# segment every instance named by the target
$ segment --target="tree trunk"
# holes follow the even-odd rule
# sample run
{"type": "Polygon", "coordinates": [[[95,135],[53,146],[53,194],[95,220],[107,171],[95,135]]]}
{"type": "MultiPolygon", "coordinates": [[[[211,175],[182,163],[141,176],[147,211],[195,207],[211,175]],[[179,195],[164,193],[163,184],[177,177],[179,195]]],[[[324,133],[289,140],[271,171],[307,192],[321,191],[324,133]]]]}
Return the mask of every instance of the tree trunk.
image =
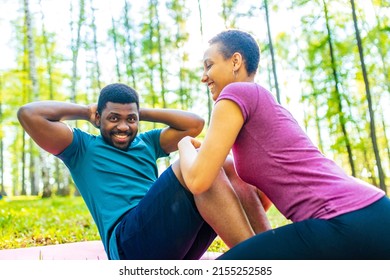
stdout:
{"type": "MultiPolygon", "coordinates": [[[[23,149],[22,150],[22,159],[21,157],[22,163],[22,167],[21,186],[21,195],[25,195],[27,194],[26,185],[26,177],[25,173],[26,167],[26,149],[25,151],[26,143],[26,139],[25,141],[26,135],[26,133],[23,129],[22,136],[22,145],[23,149]]],[[[13,193],[17,193],[16,191],[13,193]]]]}
{"type": "Polygon", "coordinates": [[[93,64],[95,67],[95,75],[91,75],[96,78],[95,79],[95,83],[93,84],[94,94],[92,98],[93,100],[97,100],[98,96],[96,92],[102,88],[100,80],[101,78],[101,71],[99,61],[98,43],[97,36],[97,29],[95,21],[95,9],[93,6],[93,1],[91,0],[90,1],[92,16],[92,23],[91,25],[93,33],[93,42],[94,60],[93,64]],[[97,90],[94,89],[98,88],[97,89],[97,90]]]}
{"type": "Polygon", "coordinates": [[[132,87],[136,90],[137,90],[137,86],[135,74],[136,74],[135,67],[135,54],[134,39],[131,32],[133,30],[133,26],[130,23],[128,14],[130,11],[130,6],[127,0],[125,0],[125,10],[124,17],[125,23],[124,23],[126,35],[126,44],[128,47],[128,52],[126,56],[127,56],[129,60],[126,64],[127,74],[131,77],[131,81],[132,87]]]}
{"type": "MultiPolygon", "coordinates": [[[[382,67],[384,75],[384,86],[388,94],[389,93],[390,95],[390,79],[387,78],[390,77],[390,75],[389,68],[387,64],[385,49],[380,46],[378,42],[377,48],[379,55],[380,55],[382,67]]],[[[383,113],[381,114],[382,120],[382,124],[384,135],[385,141],[385,145],[387,152],[388,160],[389,165],[390,163],[390,145],[389,140],[387,136],[387,132],[386,125],[384,118],[383,113]]],[[[380,32],[381,28],[381,19],[376,11],[375,10],[375,15],[377,23],[376,22],[378,32],[380,32]]]]}
{"type": "Polygon", "coordinates": [[[327,40],[328,42],[331,61],[332,72],[334,80],[335,86],[334,91],[335,97],[337,101],[339,121],[343,136],[348,155],[349,162],[351,170],[352,176],[356,177],[355,165],[353,159],[352,149],[346,127],[346,121],[343,110],[342,99],[340,91],[339,92],[340,87],[340,83],[338,74],[337,70],[335,54],[334,53],[332,35],[329,23],[329,18],[327,6],[325,0],[323,0],[323,4],[326,23],[327,35],[328,33],[327,40]]]}
{"type": "Polygon", "coordinates": [[[115,67],[116,71],[117,80],[118,82],[122,82],[122,77],[120,67],[120,60],[118,52],[118,42],[117,35],[116,24],[113,16],[112,19],[112,33],[111,31],[113,43],[114,49],[114,53],[116,61],[115,67]]]}
{"type": "MultiPolygon", "coordinates": [[[[0,126],[0,196],[6,196],[5,188],[4,183],[4,169],[5,171],[4,164],[4,153],[3,130],[2,126],[0,126]]],[[[3,105],[3,87],[2,78],[0,75],[0,124],[4,123],[3,122],[3,113],[2,109],[3,105]]]]}
{"type": "Polygon", "coordinates": [[[264,5],[266,16],[267,32],[268,36],[268,40],[270,51],[272,63],[272,71],[274,80],[274,84],[276,92],[277,101],[281,104],[280,93],[278,82],[276,67],[274,51],[272,38],[270,24],[269,17],[268,4],[268,0],[264,0],[264,5]]]}
{"type": "Polygon", "coordinates": [[[385,120],[383,114],[381,114],[381,118],[383,130],[385,143],[388,159],[389,164],[390,162],[390,151],[389,140],[387,136],[387,130],[385,120]]]}
{"type": "MultiPolygon", "coordinates": [[[[37,101],[38,99],[39,87],[36,66],[35,48],[33,34],[32,21],[30,12],[29,7],[29,0],[24,0],[24,5],[25,23],[27,40],[28,60],[28,66],[29,78],[31,82],[31,89],[32,101],[37,101]]],[[[39,170],[39,166],[38,157],[34,154],[35,146],[31,139],[30,142],[30,181],[31,195],[37,195],[39,191],[38,189],[39,183],[39,177],[37,173],[39,170]]]]}
{"type": "Polygon", "coordinates": [[[370,122],[370,134],[374,152],[375,156],[378,175],[380,183],[380,188],[387,194],[387,190],[385,182],[385,176],[382,167],[377,141],[375,125],[375,120],[369,82],[365,65],[363,47],[360,35],[360,32],[357,23],[357,19],[354,0],[350,0],[352,11],[353,20],[358,49],[359,51],[359,55],[363,76],[364,81],[369,112],[370,122]]]}
{"type": "MultiPolygon", "coordinates": [[[[71,91],[70,102],[77,103],[77,91],[78,69],[77,65],[78,63],[78,55],[82,40],[81,39],[81,29],[84,24],[85,20],[85,0],[79,0],[79,13],[76,33],[74,38],[73,35],[73,22],[71,22],[71,29],[72,37],[71,41],[72,61],[71,87],[71,91]]],[[[57,194],[67,196],[70,192],[70,188],[67,184],[63,186],[64,189],[57,190],[57,194]]],[[[71,14],[73,11],[73,7],[71,2],[71,14]]],[[[75,125],[77,128],[77,121],[75,121],[75,125]]],[[[75,195],[79,195],[77,191],[75,195]]]]}
{"type": "MultiPolygon", "coordinates": [[[[72,59],[72,64],[71,87],[71,94],[70,101],[72,102],[76,102],[77,89],[78,69],[77,70],[78,55],[81,43],[81,29],[85,20],[84,12],[85,4],[85,0],[80,0],[79,3],[80,7],[78,21],[77,23],[76,38],[72,37],[71,43],[72,59]]],[[[73,22],[71,22],[71,32],[73,36],[73,22]]],[[[73,6],[71,6],[71,11],[73,10],[73,6]]]]}
{"type": "MultiPolygon", "coordinates": [[[[53,70],[52,59],[48,42],[48,35],[44,23],[45,18],[41,7],[42,32],[42,36],[47,69],[48,75],[49,100],[54,100],[53,75],[53,70]]],[[[43,186],[42,193],[43,198],[51,197],[52,191],[50,183],[50,172],[50,168],[45,159],[43,154],[40,152],[40,161],[42,164],[42,171],[41,173],[43,186]]],[[[41,1],[39,1],[39,2],[41,6],[41,1]]]]}
{"type": "MultiPolygon", "coordinates": [[[[154,10],[155,1],[154,0],[150,0],[148,9],[149,13],[149,21],[148,30],[149,44],[147,44],[147,52],[150,52],[147,55],[146,61],[148,66],[149,76],[149,92],[151,95],[151,103],[153,109],[157,106],[157,97],[154,88],[154,69],[155,65],[153,53],[154,51],[153,36],[154,38],[154,23],[153,21],[155,17],[154,10]]],[[[155,123],[153,123],[153,128],[156,128],[155,123]]]]}
{"type": "Polygon", "coordinates": [[[160,85],[162,105],[163,108],[167,108],[166,97],[165,98],[166,93],[165,82],[165,75],[166,75],[164,70],[163,59],[162,44],[161,31],[159,15],[158,10],[158,1],[156,1],[153,6],[155,11],[154,11],[156,23],[157,46],[158,54],[159,75],[160,81],[160,85]]]}
{"type": "MultiPolygon", "coordinates": [[[[210,122],[212,110],[213,102],[210,95],[209,89],[210,88],[206,87],[207,95],[207,106],[208,110],[207,117],[207,126],[210,122]]],[[[203,22],[202,11],[200,0],[198,0],[199,21],[200,25],[200,34],[201,32],[202,44],[204,41],[203,22]]]]}

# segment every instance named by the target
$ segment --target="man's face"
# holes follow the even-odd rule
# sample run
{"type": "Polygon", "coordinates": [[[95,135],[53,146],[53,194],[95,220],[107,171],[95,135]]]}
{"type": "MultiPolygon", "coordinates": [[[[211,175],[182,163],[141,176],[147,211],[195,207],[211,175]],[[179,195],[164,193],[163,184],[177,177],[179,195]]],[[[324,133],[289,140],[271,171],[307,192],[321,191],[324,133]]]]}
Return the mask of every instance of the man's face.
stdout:
{"type": "Polygon", "coordinates": [[[128,148],[138,133],[139,115],[137,108],[136,103],[132,103],[124,104],[108,102],[102,112],[102,116],[97,113],[96,118],[97,124],[100,128],[100,131],[103,138],[107,143],[119,149],[127,151],[128,148]]]}

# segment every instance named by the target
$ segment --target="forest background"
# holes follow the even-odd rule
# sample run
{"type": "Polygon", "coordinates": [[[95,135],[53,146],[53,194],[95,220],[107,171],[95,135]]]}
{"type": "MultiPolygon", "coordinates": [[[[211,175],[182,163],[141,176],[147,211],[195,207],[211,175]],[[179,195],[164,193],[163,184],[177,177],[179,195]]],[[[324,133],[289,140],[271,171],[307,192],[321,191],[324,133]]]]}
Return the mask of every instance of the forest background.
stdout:
{"type": "MultiPolygon", "coordinates": [[[[261,49],[261,58],[257,81],[273,92],[277,100],[291,112],[324,154],[334,160],[349,173],[386,191],[390,172],[390,114],[385,112],[390,105],[390,0],[277,0],[248,1],[218,0],[214,1],[166,0],[133,1],[125,0],[100,1],[96,0],[0,0],[0,193],[9,197],[21,195],[57,196],[77,193],[68,172],[63,164],[37,147],[25,133],[17,121],[16,112],[21,105],[31,101],[52,99],[87,104],[96,102],[100,89],[109,83],[122,82],[134,87],[141,95],[141,107],[176,108],[193,111],[208,120],[212,106],[206,87],[200,83],[203,51],[212,36],[226,28],[236,28],[250,32],[256,37],[261,49]]],[[[70,124],[94,133],[99,133],[90,125],[82,121],[70,124]]],[[[152,124],[142,123],[141,130],[152,128],[152,124]]],[[[161,168],[165,168],[167,162],[160,162],[161,168]]],[[[171,160],[178,156],[173,153],[171,160]]]]}

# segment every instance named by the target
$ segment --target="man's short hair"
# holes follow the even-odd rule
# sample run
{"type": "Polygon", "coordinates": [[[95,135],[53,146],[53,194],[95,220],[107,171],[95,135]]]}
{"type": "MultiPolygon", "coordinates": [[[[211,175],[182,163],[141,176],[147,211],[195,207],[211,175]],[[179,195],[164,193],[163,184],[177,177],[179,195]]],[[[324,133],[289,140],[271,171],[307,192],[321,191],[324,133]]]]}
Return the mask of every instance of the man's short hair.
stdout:
{"type": "Polygon", "coordinates": [[[123,104],[136,103],[137,108],[139,111],[139,97],[137,92],[132,88],[124,84],[119,83],[115,83],[106,86],[101,90],[98,101],[97,110],[100,115],[101,115],[106,106],[107,102],[118,103],[123,104]]]}

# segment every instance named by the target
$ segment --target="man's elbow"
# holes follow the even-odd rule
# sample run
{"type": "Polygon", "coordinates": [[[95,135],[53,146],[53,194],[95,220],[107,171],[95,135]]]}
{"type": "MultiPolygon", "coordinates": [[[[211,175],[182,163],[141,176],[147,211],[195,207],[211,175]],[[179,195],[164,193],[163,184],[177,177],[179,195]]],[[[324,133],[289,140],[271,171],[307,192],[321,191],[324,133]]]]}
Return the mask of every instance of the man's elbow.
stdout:
{"type": "Polygon", "coordinates": [[[35,127],[35,128],[40,126],[39,122],[39,115],[37,109],[33,104],[29,103],[29,104],[24,105],[18,109],[17,113],[17,117],[19,122],[24,129],[28,132],[35,127]]]}
{"type": "Polygon", "coordinates": [[[23,127],[23,125],[28,118],[30,115],[31,117],[31,112],[28,111],[31,111],[28,105],[28,104],[19,108],[17,112],[17,117],[19,121],[22,125],[23,127]]]}
{"type": "Polygon", "coordinates": [[[202,131],[204,127],[205,123],[205,120],[203,118],[199,117],[198,117],[196,121],[196,122],[193,127],[189,132],[189,136],[194,137],[198,136],[202,131]]]}

